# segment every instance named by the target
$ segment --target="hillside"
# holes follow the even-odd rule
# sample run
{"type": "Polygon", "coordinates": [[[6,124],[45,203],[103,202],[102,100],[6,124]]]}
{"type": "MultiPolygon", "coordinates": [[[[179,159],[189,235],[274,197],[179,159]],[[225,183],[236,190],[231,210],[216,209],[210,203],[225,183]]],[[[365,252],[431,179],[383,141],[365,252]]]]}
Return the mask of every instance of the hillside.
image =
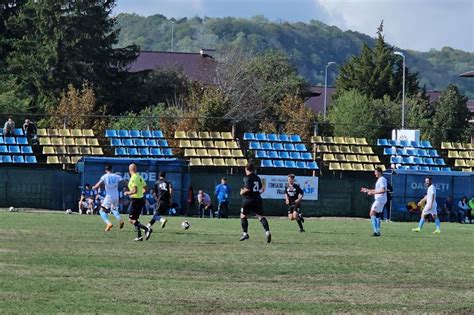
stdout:
{"type": "MultiPolygon", "coordinates": [[[[197,52],[201,48],[214,49],[218,52],[228,48],[238,48],[255,53],[259,53],[269,50],[276,49],[285,51],[291,58],[292,62],[298,67],[300,73],[313,84],[322,84],[324,80],[324,69],[327,62],[332,61],[342,64],[353,55],[358,53],[362,44],[366,42],[371,46],[375,40],[371,37],[354,31],[343,31],[336,27],[327,25],[318,21],[307,23],[272,22],[261,16],[248,19],[227,17],[227,18],[196,18],[174,20],[174,51],[197,52]]],[[[450,83],[456,83],[462,92],[466,94],[470,99],[474,99],[474,80],[458,78],[460,73],[474,69],[474,54],[446,47],[440,51],[434,50],[427,52],[421,52],[405,50],[407,57],[407,65],[411,71],[419,71],[421,85],[425,85],[427,89],[442,90],[450,83]]],[[[154,50],[169,51],[171,44],[171,20],[161,15],[156,15],[144,17],[133,14],[118,14],[117,19],[117,25],[121,30],[118,46],[122,47],[131,44],[138,44],[142,50],[154,50]]],[[[334,78],[335,72],[331,71],[330,84],[334,78]]],[[[378,25],[374,25],[374,35],[376,30],[378,25]]]]}

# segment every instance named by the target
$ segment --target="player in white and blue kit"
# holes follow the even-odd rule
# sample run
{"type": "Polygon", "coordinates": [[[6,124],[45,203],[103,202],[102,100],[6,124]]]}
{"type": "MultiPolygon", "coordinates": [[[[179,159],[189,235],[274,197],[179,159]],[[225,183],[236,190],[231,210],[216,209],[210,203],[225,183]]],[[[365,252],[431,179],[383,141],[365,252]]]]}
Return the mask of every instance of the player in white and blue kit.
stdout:
{"type": "Polygon", "coordinates": [[[377,167],[374,174],[377,178],[375,189],[361,188],[361,192],[367,193],[369,195],[373,195],[375,200],[371,207],[370,214],[369,212],[373,230],[373,236],[381,236],[380,230],[381,224],[381,219],[383,212],[384,207],[387,201],[387,179],[383,176],[383,172],[381,168],[377,167]]]}
{"type": "Polygon", "coordinates": [[[118,189],[119,183],[124,180],[122,177],[112,172],[112,165],[105,165],[105,174],[101,178],[97,184],[92,189],[98,189],[101,185],[105,186],[106,195],[101,205],[99,213],[101,217],[106,224],[105,231],[110,231],[113,226],[111,222],[109,221],[107,213],[111,211],[119,223],[119,228],[122,229],[124,225],[124,222],[121,218],[120,214],[118,210],[119,204],[119,193],[118,189]]]}
{"type": "Polygon", "coordinates": [[[419,223],[417,228],[412,229],[411,231],[420,232],[423,226],[428,215],[431,215],[435,221],[436,230],[432,234],[440,234],[440,219],[438,218],[437,211],[436,192],[436,188],[434,185],[431,177],[425,177],[425,185],[427,188],[427,193],[423,199],[419,201],[418,206],[420,207],[424,202],[425,204],[424,209],[423,209],[419,223]]]}

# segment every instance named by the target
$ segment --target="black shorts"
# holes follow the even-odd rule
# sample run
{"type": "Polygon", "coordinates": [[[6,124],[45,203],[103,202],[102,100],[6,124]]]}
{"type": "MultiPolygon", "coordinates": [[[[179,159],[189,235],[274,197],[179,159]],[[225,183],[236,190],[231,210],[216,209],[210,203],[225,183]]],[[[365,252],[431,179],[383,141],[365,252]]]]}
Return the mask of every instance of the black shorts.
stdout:
{"type": "Polygon", "coordinates": [[[291,205],[289,205],[288,208],[288,214],[291,214],[296,211],[296,212],[300,213],[300,206],[295,204],[291,205]]]}
{"type": "Polygon", "coordinates": [[[145,204],[145,199],[143,198],[130,198],[131,204],[131,210],[129,215],[129,219],[134,220],[138,220],[145,204]]]}
{"type": "Polygon", "coordinates": [[[245,215],[249,215],[251,211],[257,215],[262,216],[264,215],[263,210],[263,204],[262,199],[244,199],[242,203],[241,209],[241,213],[245,215]]]}
{"type": "Polygon", "coordinates": [[[158,200],[158,205],[156,209],[156,213],[154,214],[164,215],[168,214],[168,211],[170,207],[170,203],[169,200],[158,200]]]}

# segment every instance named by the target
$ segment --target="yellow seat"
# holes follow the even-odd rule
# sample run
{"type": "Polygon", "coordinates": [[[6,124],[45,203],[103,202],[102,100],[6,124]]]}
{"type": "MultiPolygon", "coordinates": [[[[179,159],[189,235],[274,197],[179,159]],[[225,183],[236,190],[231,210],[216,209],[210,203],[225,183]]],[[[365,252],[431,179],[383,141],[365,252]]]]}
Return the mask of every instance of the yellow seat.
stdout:
{"type": "Polygon", "coordinates": [[[179,143],[179,147],[182,148],[188,148],[192,147],[191,142],[188,140],[180,140],[179,143]]]}
{"type": "Polygon", "coordinates": [[[207,149],[197,149],[196,152],[196,156],[202,157],[206,157],[209,156],[208,151],[207,149]]]}
{"type": "Polygon", "coordinates": [[[470,151],[469,154],[471,159],[474,159],[474,151],[470,151]]]}
{"type": "Polygon", "coordinates": [[[221,139],[221,135],[220,132],[210,132],[209,134],[211,139],[221,139]]]}
{"type": "Polygon", "coordinates": [[[64,145],[69,146],[75,146],[75,143],[74,138],[64,138],[64,145]]]}
{"type": "Polygon", "coordinates": [[[76,138],[75,141],[76,145],[79,146],[87,146],[87,143],[85,138],[76,138]]]}
{"type": "Polygon", "coordinates": [[[47,159],[47,164],[59,164],[59,160],[58,156],[48,156],[47,159]]]}
{"type": "Polygon", "coordinates": [[[214,166],[213,159],[211,158],[203,158],[202,160],[201,158],[202,165],[205,166],[214,166]]]}
{"type": "Polygon", "coordinates": [[[219,155],[219,150],[215,149],[209,149],[208,151],[208,155],[211,157],[218,157],[219,155]]]}
{"type": "Polygon", "coordinates": [[[455,165],[457,167],[466,167],[469,165],[466,165],[465,161],[461,159],[456,159],[455,162],[454,166],[455,165]]]}
{"type": "Polygon", "coordinates": [[[317,148],[317,152],[322,153],[332,152],[328,149],[330,148],[326,145],[318,145],[317,148]]]}
{"type": "Polygon", "coordinates": [[[190,164],[188,165],[193,166],[202,166],[202,163],[200,158],[191,158],[190,160],[190,164]]]}
{"type": "Polygon", "coordinates": [[[448,151],[448,157],[451,158],[458,158],[460,157],[458,151],[448,151]]]}
{"type": "Polygon", "coordinates": [[[203,148],[203,144],[201,140],[192,140],[191,143],[191,147],[198,148],[203,148]]]}
{"type": "Polygon", "coordinates": [[[201,131],[199,132],[198,133],[198,137],[201,139],[209,139],[210,137],[210,136],[209,132],[205,131],[201,131]]]}
{"type": "Polygon", "coordinates": [[[459,151],[459,157],[465,159],[469,159],[470,157],[470,155],[468,151],[459,151]]]}
{"type": "Polygon", "coordinates": [[[236,149],[232,150],[232,157],[236,158],[240,158],[244,157],[244,155],[242,151],[243,150],[234,150],[236,149]]]}
{"type": "Polygon", "coordinates": [[[469,167],[474,167],[474,160],[470,159],[468,160],[466,160],[466,165],[471,166],[469,167]]]}
{"type": "Polygon", "coordinates": [[[81,154],[79,152],[79,148],[77,147],[67,147],[67,153],[70,155],[77,155],[81,154]]]}
{"type": "Polygon", "coordinates": [[[341,169],[345,171],[352,171],[353,169],[351,163],[341,163],[341,169]]]}
{"type": "Polygon", "coordinates": [[[43,146],[42,153],[45,155],[51,155],[56,154],[55,147],[49,146],[43,146]]]}
{"type": "Polygon", "coordinates": [[[341,152],[342,153],[352,153],[352,152],[349,146],[341,146],[339,147],[341,152]]]}
{"type": "Polygon", "coordinates": [[[333,140],[334,138],[334,143],[337,144],[346,144],[344,137],[334,137],[333,140]]]}
{"type": "Polygon", "coordinates": [[[42,137],[38,139],[40,140],[39,141],[41,146],[50,145],[52,144],[51,141],[52,140],[48,137],[42,137]]]}
{"type": "Polygon", "coordinates": [[[357,146],[351,146],[351,152],[355,154],[359,154],[363,153],[361,147],[357,146]]]}
{"type": "Polygon", "coordinates": [[[323,137],[323,142],[327,144],[331,144],[335,142],[334,141],[332,137],[323,137]]]}
{"type": "Polygon", "coordinates": [[[355,138],[355,140],[357,144],[367,146],[368,144],[366,139],[364,138],[355,138]]]}
{"type": "Polygon", "coordinates": [[[354,145],[357,144],[355,138],[353,137],[345,137],[345,143],[350,145],[354,145]]]}
{"type": "Polygon", "coordinates": [[[186,132],[184,131],[175,131],[174,136],[175,139],[186,139],[187,137],[186,132]]]}
{"type": "Polygon", "coordinates": [[[456,142],[452,143],[454,149],[459,150],[464,150],[464,149],[461,143],[454,143],[456,142]]]}
{"type": "Polygon", "coordinates": [[[226,166],[233,167],[239,166],[238,165],[235,159],[231,158],[227,158],[229,159],[225,159],[225,162],[226,166]]]}
{"type": "Polygon", "coordinates": [[[226,166],[225,160],[222,158],[214,158],[213,161],[214,166],[226,166]]]}
{"type": "Polygon", "coordinates": [[[357,158],[360,163],[370,163],[369,159],[367,155],[358,155],[357,158]]]}
{"type": "Polygon", "coordinates": [[[330,145],[329,147],[329,151],[334,153],[338,153],[341,152],[340,147],[337,145],[330,145]]]}
{"type": "Polygon", "coordinates": [[[81,156],[71,156],[70,158],[71,164],[75,164],[83,157],[81,156]]]}
{"type": "Polygon", "coordinates": [[[363,164],[356,163],[352,163],[352,169],[355,171],[364,171],[364,169],[363,164]]]}
{"type": "Polygon", "coordinates": [[[369,156],[369,160],[371,163],[375,163],[376,164],[381,163],[379,157],[374,155],[370,155],[372,156],[369,156]]]}
{"type": "Polygon", "coordinates": [[[367,146],[365,146],[361,148],[363,153],[366,154],[371,155],[375,154],[374,153],[371,147],[367,146]]]}
{"type": "Polygon", "coordinates": [[[234,140],[234,139],[231,132],[221,132],[221,138],[225,140],[234,140]]]}
{"type": "Polygon", "coordinates": [[[63,138],[51,138],[51,144],[54,145],[58,146],[61,145],[61,146],[65,144],[64,143],[63,138]]]}
{"type": "Polygon", "coordinates": [[[239,147],[236,141],[227,141],[226,144],[227,148],[232,149],[238,149],[239,147]]]}
{"type": "Polygon", "coordinates": [[[59,133],[57,129],[47,129],[48,136],[59,136],[59,133]]]}
{"type": "Polygon", "coordinates": [[[373,164],[364,164],[364,170],[367,171],[374,171],[375,169],[373,164]]]}
{"type": "Polygon", "coordinates": [[[462,168],[462,172],[472,172],[472,168],[462,168]]]}
{"type": "Polygon", "coordinates": [[[76,137],[82,137],[83,135],[82,129],[72,129],[71,132],[71,136],[76,137]]]}
{"type": "Polygon", "coordinates": [[[87,144],[90,146],[100,146],[100,145],[97,138],[88,138],[87,140],[87,144]]]}
{"type": "Polygon", "coordinates": [[[80,154],[85,155],[90,155],[91,153],[91,151],[89,147],[81,147],[79,148],[80,154]]]}
{"type": "Polygon", "coordinates": [[[92,148],[91,149],[91,154],[94,155],[104,155],[103,151],[101,147],[94,147],[92,148]]]}
{"type": "Polygon", "coordinates": [[[230,150],[228,149],[223,149],[219,150],[219,155],[223,157],[232,157],[232,154],[230,150]]]}
{"type": "Polygon", "coordinates": [[[450,149],[454,149],[454,148],[451,142],[442,142],[441,145],[441,149],[450,150],[450,149]]]}
{"type": "Polygon", "coordinates": [[[348,155],[350,154],[346,155],[346,161],[351,162],[358,162],[357,157],[356,155],[348,155]]]}
{"type": "Polygon", "coordinates": [[[326,161],[336,161],[336,159],[334,155],[335,154],[329,153],[323,155],[323,160],[326,161]]]}
{"type": "Polygon", "coordinates": [[[71,136],[70,130],[68,129],[59,129],[58,132],[59,132],[59,136],[63,137],[67,137],[71,136]]]}
{"type": "Polygon", "coordinates": [[[184,154],[185,157],[193,157],[197,156],[196,150],[194,149],[185,149],[184,154]]]}
{"type": "Polygon", "coordinates": [[[59,159],[59,163],[62,164],[71,164],[71,161],[69,157],[67,156],[60,156],[59,159]]]}
{"type": "Polygon", "coordinates": [[[346,159],[344,154],[334,154],[334,156],[337,162],[338,161],[345,161],[346,159]]]}
{"type": "Polygon", "coordinates": [[[237,159],[236,162],[239,167],[245,167],[248,163],[247,159],[237,159]]]}
{"type": "Polygon", "coordinates": [[[217,141],[214,142],[215,148],[223,149],[227,148],[226,143],[225,141],[221,140],[217,141]]]}
{"type": "Polygon", "coordinates": [[[323,143],[323,138],[320,136],[312,136],[311,139],[311,143],[317,143],[315,144],[322,143],[323,143]]]}
{"type": "Polygon", "coordinates": [[[186,134],[187,138],[192,139],[198,139],[199,137],[197,132],[193,131],[187,131],[186,134]]]}
{"type": "Polygon", "coordinates": [[[471,150],[471,148],[472,148],[470,143],[462,143],[463,148],[466,150],[471,150]]]}
{"type": "Polygon", "coordinates": [[[47,130],[43,128],[39,129],[37,129],[37,136],[40,137],[44,137],[48,135],[47,132],[47,130]]]}
{"type": "Polygon", "coordinates": [[[67,153],[66,147],[64,146],[57,146],[56,145],[55,150],[58,155],[66,155],[67,153]]]}
{"type": "Polygon", "coordinates": [[[336,162],[333,162],[329,164],[329,170],[341,170],[341,166],[340,163],[336,162]]]}
{"type": "Polygon", "coordinates": [[[214,148],[215,146],[214,141],[210,140],[203,140],[202,143],[204,148],[214,148]]]}
{"type": "Polygon", "coordinates": [[[94,133],[92,129],[83,129],[82,132],[84,137],[95,137],[94,133]]]}

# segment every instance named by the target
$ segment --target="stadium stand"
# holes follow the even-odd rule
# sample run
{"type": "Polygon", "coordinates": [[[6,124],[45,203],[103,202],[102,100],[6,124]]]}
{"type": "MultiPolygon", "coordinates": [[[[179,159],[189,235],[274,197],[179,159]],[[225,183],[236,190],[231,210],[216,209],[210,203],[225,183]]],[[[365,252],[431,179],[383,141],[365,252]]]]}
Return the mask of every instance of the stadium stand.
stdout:
{"type": "Polygon", "coordinates": [[[93,130],[89,129],[39,129],[37,134],[42,154],[46,156],[46,164],[76,164],[79,159],[83,156],[89,155],[96,156],[102,156],[104,153],[100,145],[98,140],[95,136],[93,130]]]}
{"type": "Polygon", "coordinates": [[[163,132],[160,130],[119,130],[109,129],[105,131],[105,137],[109,139],[111,148],[113,146],[115,156],[125,157],[162,158],[169,158],[174,157],[173,152],[164,136],[163,132]]]}
{"type": "Polygon", "coordinates": [[[386,169],[365,138],[342,137],[313,136],[311,140],[315,147],[316,155],[323,160],[330,170],[337,171],[360,171],[364,172],[369,171],[374,171],[376,167],[380,167],[384,170],[386,169]]]}
{"type": "Polygon", "coordinates": [[[307,149],[305,145],[302,141],[299,135],[276,134],[256,133],[252,133],[244,133],[244,141],[248,142],[248,149],[254,153],[255,157],[261,161],[261,167],[268,168],[286,168],[301,169],[318,170],[319,168],[312,155],[307,149]]]}
{"type": "Polygon", "coordinates": [[[231,132],[211,132],[203,131],[199,132],[191,131],[176,131],[174,137],[179,143],[178,147],[185,151],[184,153],[185,158],[189,159],[190,166],[203,166],[226,167],[243,167],[248,163],[239,144],[233,137],[231,132]]]}
{"type": "Polygon", "coordinates": [[[426,140],[420,141],[397,140],[381,139],[377,139],[377,145],[383,148],[383,154],[390,156],[390,163],[393,168],[406,170],[435,171],[451,171],[451,169],[440,155],[437,150],[433,148],[430,142],[426,140]]]}
{"type": "Polygon", "coordinates": [[[441,147],[442,150],[446,150],[448,159],[454,160],[454,167],[464,172],[472,172],[474,169],[474,144],[468,143],[446,142],[442,142],[441,147]]]}
{"type": "Polygon", "coordinates": [[[14,129],[13,133],[13,137],[3,137],[3,130],[4,129],[0,128],[0,164],[36,164],[37,160],[33,153],[32,148],[23,132],[23,130],[19,128],[14,129]]]}

